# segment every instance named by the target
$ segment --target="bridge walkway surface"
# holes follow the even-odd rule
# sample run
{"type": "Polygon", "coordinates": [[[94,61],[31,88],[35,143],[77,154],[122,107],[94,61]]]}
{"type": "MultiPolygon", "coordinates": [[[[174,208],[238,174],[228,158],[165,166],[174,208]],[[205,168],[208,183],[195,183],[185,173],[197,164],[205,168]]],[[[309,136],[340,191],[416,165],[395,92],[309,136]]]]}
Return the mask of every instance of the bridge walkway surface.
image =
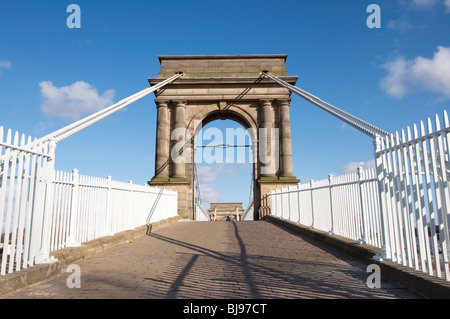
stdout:
{"type": "Polygon", "coordinates": [[[2,298],[9,299],[202,299],[358,299],[374,298],[381,299],[409,299],[421,297],[395,284],[382,280],[380,288],[369,288],[367,284],[367,265],[273,223],[264,221],[226,222],[200,222],[178,221],[134,240],[75,262],[81,269],[81,288],[69,288],[67,284],[69,273],[65,272],[42,282],[11,293],[2,298]]]}

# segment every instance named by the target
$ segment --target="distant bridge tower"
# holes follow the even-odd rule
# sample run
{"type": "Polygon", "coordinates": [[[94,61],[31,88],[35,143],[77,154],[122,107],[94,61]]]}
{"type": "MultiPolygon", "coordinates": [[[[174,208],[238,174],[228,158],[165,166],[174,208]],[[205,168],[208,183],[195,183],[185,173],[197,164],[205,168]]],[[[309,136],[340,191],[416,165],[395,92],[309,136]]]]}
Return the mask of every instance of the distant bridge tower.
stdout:
{"type": "Polygon", "coordinates": [[[186,218],[194,219],[193,201],[194,169],[194,139],[200,128],[217,119],[230,119],[239,123],[252,134],[253,168],[254,220],[258,219],[261,200],[272,189],[298,184],[298,180],[293,173],[289,107],[291,91],[260,75],[266,70],[294,86],[298,77],[288,75],[285,66],[287,55],[226,55],[224,56],[160,56],[161,71],[156,78],[150,78],[149,82],[152,87],[179,71],[183,72],[183,77],[159,90],[155,91],[157,111],[157,123],[155,175],[149,182],[150,185],[178,190],[178,214],[186,218]]]}

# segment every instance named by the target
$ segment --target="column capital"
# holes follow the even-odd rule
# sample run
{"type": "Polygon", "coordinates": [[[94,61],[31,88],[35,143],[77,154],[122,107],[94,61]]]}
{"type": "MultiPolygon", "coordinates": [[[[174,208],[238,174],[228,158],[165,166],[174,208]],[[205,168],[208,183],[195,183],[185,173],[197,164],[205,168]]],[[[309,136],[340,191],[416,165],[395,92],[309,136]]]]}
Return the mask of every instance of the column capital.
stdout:
{"type": "Polygon", "coordinates": [[[154,101],[157,107],[157,108],[162,107],[167,107],[169,103],[169,101],[167,100],[156,100],[154,101]]]}
{"type": "Polygon", "coordinates": [[[289,106],[292,99],[290,98],[287,98],[283,99],[277,99],[277,104],[280,106],[286,105],[289,106]]]}
{"type": "Polygon", "coordinates": [[[273,100],[269,99],[260,99],[259,102],[260,106],[272,106],[272,104],[273,100]]]}
{"type": "Polygon", "coordinates": [[[171,102],[177,107],[186,107],[187,101],[185,100],[172,100],[171,102]]]}

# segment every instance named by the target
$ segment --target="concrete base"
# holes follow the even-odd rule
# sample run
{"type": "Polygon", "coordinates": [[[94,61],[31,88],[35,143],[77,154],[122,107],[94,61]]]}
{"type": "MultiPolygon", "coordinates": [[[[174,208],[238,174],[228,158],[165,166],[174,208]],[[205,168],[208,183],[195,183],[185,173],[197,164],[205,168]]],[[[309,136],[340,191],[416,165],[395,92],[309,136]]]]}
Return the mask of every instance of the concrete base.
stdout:
{"type": "Polygon", "coordinates": [[[335,235],[331,235],[325,232],[304,226],[269,215],[263,218],[268,221],[290,229],[300,234],[310,238],[331,248],[337,251],[368,264],[375,264],[379,265],[382,278],[389,281],[400,285],[426,298],[435,299],[450,299],[450,283],[444,280],[398,264],[393,262],[385,261],[380,261],[373,258],[376,254],[379,254],[381,250],[375,247],[369,245],[359,244],[349,239],[335,235]]]}

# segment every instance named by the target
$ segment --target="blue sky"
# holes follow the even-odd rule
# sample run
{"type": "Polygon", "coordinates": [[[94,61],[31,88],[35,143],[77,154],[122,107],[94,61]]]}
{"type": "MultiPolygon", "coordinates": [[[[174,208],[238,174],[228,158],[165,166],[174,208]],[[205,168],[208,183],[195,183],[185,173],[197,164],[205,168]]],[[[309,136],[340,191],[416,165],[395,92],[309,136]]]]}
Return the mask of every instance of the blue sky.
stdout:
{"type": "MultiPolygon", "coordinates": [[[[286,68],[290,74],[299,76],[298,86],[330,103],[388,131],[394,132],[442,111],[449,106],[450,93],[450,0],[445,0],[337,1],[333,0],[303,1],[266,1],[262,0],[192,1],[80,1],[1,1],[0,6],[0,125],[37,138],[71,123],[76,118],[115,102],[147,87],[147,78],[156,76],[160,69],[158,55],[229,54],[288,54],[286,68]],[[71,29],[66,26],[67,6],[73,2],[81,7],[81,29],[71,29]],[[370,3],[380,6],[381,29],[370,29],[365,22],[370,14],[365,11],[370,3]]],[[[104,177],[111,175],[113,179],[143,184],[154,175],[154,164],[156,109],[151,95],[59,144],[56,150],[56,168],[67,171],[77,168],[82,174],[104,177]]],[[[348,171],[353,162],[369,163],[373,158],[372,140],[294,95],[291,105],[294,173],[304,182],[326,178],[329,173],[340,174],[348,171]]],[[[204,201],[248,201],[250,182],[250,165],[212,165],[201,169],[204,201]]],[[[229,120],[208,124],[216,127],[239,126],[229,120]]]]}

